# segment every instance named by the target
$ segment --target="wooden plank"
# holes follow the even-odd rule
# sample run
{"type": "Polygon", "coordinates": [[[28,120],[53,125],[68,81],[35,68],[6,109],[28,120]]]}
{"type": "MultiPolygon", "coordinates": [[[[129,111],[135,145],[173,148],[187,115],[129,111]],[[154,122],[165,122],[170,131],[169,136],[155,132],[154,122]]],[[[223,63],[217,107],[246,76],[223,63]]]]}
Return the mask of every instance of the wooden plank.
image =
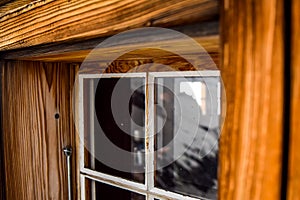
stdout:
{"type": "MultiPolygon", "coordinates": [[[[138,50],[130,52],[118,58],[119,61],[116,61],[114,65],[118,62],[123,61],[124,65],[128,61],[133,63],[137,60],[147,60],[143,63],[149,63],[160,62],[164,64],[176,63],[179,58],[179,56],[166,51],[151,48],[149,49],[139,49],[139,44],[136,45],[138,50]]],[[[53,62],[61,61],[74,62],[83,62],[84,60],[91,51],[92,50],[78,50],[80,51],[75,51],[59,53],[60,52],[48,53],[45,55],[41,54],[34,57],[28,57],[28,53],[26,57],[19,57],[19,59],[26,60],[35,60],[53,62]]],[[[198,38],[194,38],[198,43],[202,45],[217,65],[219,64],[219,35],[214,35],[212,36],[207,36],[198,38]]],[[[185,55],[193,55],[193,53],[196,57],[199,52],[194,52],[195,49],[191,49],[189,45],[183,41],[177,40],[172,41],[163,41],[144,43],[142,44],[148,44],[152,46],[156,44],[162,46],[167,46],[173,45],[174,51],[179,45],[181,52],[185,55]]],[[[121,52],[124,49],[128,48],[128,46],[132,47],[134,44],[126,44],[121,46],[106,48],[105,50],[101,49],[105,54],[101,53],[101,58],[107,58],[108,60],[101,60],[101,62],[107,62],[113,53],[117,51],[121,52]]],[[[5,58],[11,58],[19,55],[12,52],[8,54],[4,54],[5,58]]],[[[203,54],[202,62],[209,62],[208,58],[203,54]]],[[[178,67],[184,67],[179,65],[183,63],[178,63],[177,62],[178,67]]],[[[135,63],[137,65],[142,63],[135,63]]]]}
{"type": "MultiPolygon", "coordinates": [[[[82,62],[85,58],[89,52],[106,39],[107,38],[96,38],[94,39],[64,43],[54,43],[19,49],[17,50],[12,50],[4,52],[0,55],[0,59],[17,59],[25,60],[56,61],[82,62]]],[[[219,25],[218,21],[213,21],[209,22],[199,23],[194,24],[174,27],[171,28],[172,30],[180,32],[194,39],[201,45],[211,54],[214,55],[219,53],[219,25]]],[[[143,35],[132,34],[131,36],[126,36],[117,47],[109,48],[106,49],[107,54],[110,54],[118,49],[123,49],[129,46],[143,44],[153,45],[154,42],[161,44],[167,45],[174,44],[174,46],[180,42],[178,38],[173,38],[168,34],[163,35],[157,32],[156,37],[147,37],[143,35]]],[[[187,43],[184,47],[186,52],[191,51],[187,43]]],[[[151,55],[151,52],[147,52],[148,55],[151,55]]],[[[150,34],[154,35],[153,30],[150,34]]],[[[216,60],[217,60],[217,56],[214,56],[216,60]]]]}
{"type": "Polygon", "coordinates": [[[96,0],[86,1],[82,0],[74,1],[57,0],[57,1],[48,0],[44,1],[38,1],[31,4],[23,9],[12,12],[5,13],[1,16],[0,21],[1,32],[0,33],[0,50],[5,50],[56,42],[64,42],[75,39],[79,40],[98,37],[108,36],[118,32],[138,27],[151,26],[169,27],[178,25],[198,22],[210,19],[214,19],[218,18],[218,0],[171,0],[167,1],[161,0],[155,0],[151,1],[145,0],[108,0],[102,1],[96,0]]]}
{"type": "Polygon", "coordinates": [[[280,199],[281,167],[283,113],[283,2],[279,0],[224,0],[222,5],[221,34],[222,57],[221,72],[225,86],[227,101],[227,112],[220,140],[220,164],[219,199],[224,200],[237,200],[280,199]]]}
{"type": "MultiPolygon", "coordinates": [[[[5,180],[5,173],[4,156],[4,151],[3,144],[4,146],[3,138],[3,134],[2,125],[3,119],[2,114],[0,116],[0,200],[4,200],[6,199],[5,190],[5,185],[6,187],[5,180]]],[[[0,69],[0,112],[1,114],[2,112],[2,76],[2,69],[0,69]]],[[[2,66],[2,61],[0,61],[0,66],[2,66]]]]}
{"type": "MultiPolygon", "coordinates": [[[[6,191],[7,199],[67,199],[67,178],[66,159],[62,150],[63,146],[70,145],[75,146],[75,130],[72,112],[72,88],[77,67],[66,64],[58,63],[47,63],[23,61],[5,61],[3,69],[3,106],[3,117],[5,123],[3,123],[5,168],[6,180],[6,191]],[[59,113],[59,118],[54,117],[59,113]]],[[[76,153],[75,147],[72,162],[72,169],[74,173],[76,169],[75,157],[76,153]]],[[[73,172],[73,183],[74,197],[76,197],[76,176],[73,172]]]]}
{"type": "Polygon", "coordinates": [[[288,200],[300,200],[300,167],[299,169],[300,161],[300,144],[299,146],[300,139],[300,120],[299,116],[300,110],[300,56],[299,58],[300,50],[300,23],[299,25],[300,15],[299,10],[300,6],[300,2],[296,0],[291,0],[292,4],[291,6],[292,10],[291,29],[292,27],[291,42],[291,57],[292,55],[291,62],[291,107],[290,112],[291,110],[290,137],[290,148],[289,163],[288,186],[288,200]]]}
{"type": "MultiPolygon", "coordinates": [[[[194,60],[201,60],[202,64],[208,69],[214,68],[216,66],[211,66],[210,58],[205,55],[205,53],[199,58],[199,49],[191,48],[190,43],[184,38],[178,38],[178,36],[167,33],[163,34],[159,32],[156,34],[154,30],[151,31],[152,36],[143,34],[141,35],[133,34],[122,39],[119,39],[119,42],[110,47],[102,48],[99,54],[102,60],[98,61],[105,64],[110,61],[111,55],[115,55],[116,52],[121,52],[129,48],[134,48],[138,50],[129,52],[121,56],[110,65],[115,67],[122,66],[122,72],[124,72],[139,65],[151,63],[159,63],[167,65],[179,70],[191,70],[193,67],[185,61],[179,56],[193,56],[194,60]],[[178,56],[173,53],[178,51],[179,48],[182,55],[178,56]],[[170,52],[160,50],[166,48],[174,50],[170,52]],[[152,48],[141,48],[144,46],[154,47],[152,48]]],[[[5,52],[0,57],[3,59],[11,59],[34,60],[53,62],[63,61],[72,62],[83,62],[92,49],[102,42],[104,38],[100,38],[74,43],[60,44],[42,45],[31,48],[27,48],[18,50],[13,50],[5,52]]],[[[201,45],[206,50],[217,65],[219,64],[219,45],[218,22],[215,21],[209,22],[171,28],[188,35],[201,45]]]]}

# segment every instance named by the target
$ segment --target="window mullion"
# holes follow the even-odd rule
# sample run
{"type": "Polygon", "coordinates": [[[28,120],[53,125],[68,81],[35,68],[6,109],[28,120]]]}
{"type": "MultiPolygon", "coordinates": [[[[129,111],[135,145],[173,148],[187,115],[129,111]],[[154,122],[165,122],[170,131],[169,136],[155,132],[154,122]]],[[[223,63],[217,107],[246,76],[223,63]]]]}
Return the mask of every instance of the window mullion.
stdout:
{"type": "Polygon", "coordinates": [[[80,184],[81,182],[80,186],[81,200],[85,200],[86,198],[86,189],[85,180],[85,176],[81,174],[80,175],[80,184]]]}
{"type": "Polygon", "coordinates": [[[146,114],[147,112],[146,135],[147,133],[146,142],[146,171],[146,183],[148,191],[149,191],[154,188],[154,162],[155,164],[154,157],[154,107],[154,77],[148,74],[147,75],[147,85],[146,83],[147,88],[146,93],[148,98],[146,98],[147,105],[147,109],[146,114]]]}
{"type": "MultiPolygon", "coordinates": [[[[91,169],[94,170],[95,168],[95,138],[94,134],[95,134],[94,128],[95,123],[94,119],[95,107],[95,102],[94,100],[95,96],[94,79],[90,79],[89,82],[89,102],[90,100],[89,111],[90,114],[89,119],[90,131],[89,135],[90,139],[90,151],[91,155],[90,159],[91,169]]],[[[91,200],[96,200],[96,187],[95,182],[92,182],[91,185],[91,193],[92,197],[91,200]]]]}
{"type": "MultiPolygon", "coordinates": [[[[83,77],[79,76],[79,98],[78,102],[79,106],[78,123],[79,129],[80,138],[84,138],[84,110],[83,93],[83,77]]],[[[79,157],[80,165],[79,163],[80,168],[80,172],[84,167],[84,141],[83,141],[79,139],[78,143],[79,143],[80,152],[79,157]]]]}

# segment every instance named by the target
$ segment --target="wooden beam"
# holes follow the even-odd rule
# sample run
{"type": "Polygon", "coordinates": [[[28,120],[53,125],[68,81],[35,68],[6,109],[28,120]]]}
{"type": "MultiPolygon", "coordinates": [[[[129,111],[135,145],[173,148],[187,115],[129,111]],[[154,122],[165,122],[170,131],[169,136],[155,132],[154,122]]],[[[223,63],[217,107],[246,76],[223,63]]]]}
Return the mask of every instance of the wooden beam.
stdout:
{"type": "MultiPolygon", "coordinates": [[[[65,43],[54,43],[14,50],[4,52],[0,55],[0,59],[29,60],[52,61],[82,62],[90,52],[94,48],[107,38],[96,38],[82,41],[73,41],[65,43]]],[[[172,27],[172,30],[177,31],[189,36],[198,42],[202,46],[203,46],[208,53],[212,55],[213,59],[218,63],[219,45],[219,24],[216,20],[211,22],[207,22],[175,27],[172,27]]],[[[181,41],[184,38],[173,38],[168,34],[162,35],[151,30],[151,34],[157,37],[153,37],[150,35],[141,35],[133,34],[122,39],[117,46],[106,48],[105,53],[109,55],[113,52],[124,49],[130,46],[136,45],[137,49],[139,44],[146,44],[149,46],[156,44],[166,45],[170,46],[172,43],[175,48],[177,44],[183,43],[180,47],[183,51],[184,48],[186,53],[193,53],[188,44],[185,44],[181,41]]],[[[149,51],[144,53],[144,55],[132,55],[130,59],[139,59],[148,55],[153,55],[153,52],[149,51]]],[[[161,57],[164,55],[156,55],[161,57]]]]}
{"type": "Polygon", "coordinates": [[[8,12],[0,16],[0,25],[1,29],[0,36],[0,51],[56,42],[65,42],[73,39],[80,40],[91,38],[108,36],[128,29],[147,26],[154,26],[167,27],[203,21],[210,19],[216,19],[218,16],[218,0],[171,0],[167,1],[161,0],[155,0],[151,1],[145,0],[115,0],[111,1],[107,0],[103,1],[96,0],[86,1],[82,0],[74,1],[56,0],[58,1],[47,0],[45,1],[37,1],[29,4],[21,9],[18,9],[14,12],[8,12]]]}
{"type": "Polygon", "coordinates": [[[299,10],[300,6],[300,2],[296,0],[291,0],[292,4],[291,6],[292,10],[291,29],[292,27],[291,42],[291,110],[290,137],[289,162],[288,185],[288,200],[299,200],[300,198],[300,145],[300,119],[299,115],[300,111],[300,56],[300,23],[299,25],[300,15],[299,10]]]}
{"type": "MultiPolygon", "coordinates": [[[[30,56],[18,57],[18,59],[27,60],[35,60],[53,62],[59,61],[74,62],[82,62],[92,50],[88,50],[84,50],[65,52],[59,53],[61,52],[54,52],[47,53],[47,55],[42,54],[38,54],[35,56],[30,57],[30,56]]],[[[163,52],[156,49],[142,49],[142,50],[130,52],[120,58],[120,60],[137,60],[148,59],[150,58],[156,60],[160,59],[171,60],[174,58],[174,55],[169,52],[163,52]]],[[[193,38],[203,46],[212,58],[217,65],[219,62],[219,36],[215,35],[211,36],[197,38],[193,38]]],[[[168,45],[173,44],[175,48],[180,46],[182,52],[186,55],[194,54],[199,52],[192,52],[188,44],[184,46],[182,41],[178,40],[172,41],[162,41],[158,44],[163,45],[165,44],[168,45]]],[[[125,44],[120,46],[108,48],[105,49],[105,55],[103,55],[102,53],[102,58],[106,58],[105,56],[106,54],[108,60],[111,54],[129,47],[125,44]]],[[[8,55],[7,53],[5,56],[6,59],[16,59],[17,53],[15,55],[13,52],[8,55]]],[[[149,42],[148,45],[153,45],[157,44],[156,42],[149,42]]],[[[102,62],[106,62],[104,59],[102,62]]],[[[130,45],[131,47],[134,45],[130,45]]],[[[138,49],[138,43],[137,46],[138,49]]]]}
{"type": "Polygon", "coordinates": [[[219,199],[224,200],[242,200],[280,199],[281,183],[281,166],[283,118],[283,71],[284,67],[283,50],[283,0],[224,0],[222,5],[221,34],[222,57],[221,72],[225,87],[227,100],[227,111],[224,126],[222,130],[220,142],[220,166],[219,199]]]}

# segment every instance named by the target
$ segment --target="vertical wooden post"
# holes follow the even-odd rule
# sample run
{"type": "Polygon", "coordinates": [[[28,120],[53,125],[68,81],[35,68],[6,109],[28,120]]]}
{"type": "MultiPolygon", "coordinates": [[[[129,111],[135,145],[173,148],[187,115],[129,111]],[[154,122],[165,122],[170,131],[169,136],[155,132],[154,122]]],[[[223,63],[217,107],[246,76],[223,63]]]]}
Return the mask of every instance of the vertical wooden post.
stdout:
{"type": "Polygon", "coordinates": [[[6,199],[5,190],[5,173],[4,156],[4,151],[3,144],[4,146],[3,138],[2,121],[3,120],[2,113],[2,78],[3,80],[2,71],[2,67],[3,61],[0,61],[0,200],[4,200],[6,199]]]}
{"type": "Polygon", "coordinates": [[[291,83],[291,119],[290,128],[291,132],[290,136],[289,163],[288,188],[288,200],[300,200],[300,138],[300,85],[300,23],[299,25],[300,18],[300,14],[299,10],[300,6],[300,0],[292,0],[291,9],[292,7],[291,22],[291,83]]]}
{"type": "Polygon", "coordinates": [[[281,184],[281,174],[283,115],[284,54],[283,49],[283,0],[224,0],[222,8],[221,30],[222,56],[221,72],[225,87],[227,99],[227,114],[221,136],[220,147],[220,170],[219,199],[224,200],[235,200],[280,199],[281,184]]]}

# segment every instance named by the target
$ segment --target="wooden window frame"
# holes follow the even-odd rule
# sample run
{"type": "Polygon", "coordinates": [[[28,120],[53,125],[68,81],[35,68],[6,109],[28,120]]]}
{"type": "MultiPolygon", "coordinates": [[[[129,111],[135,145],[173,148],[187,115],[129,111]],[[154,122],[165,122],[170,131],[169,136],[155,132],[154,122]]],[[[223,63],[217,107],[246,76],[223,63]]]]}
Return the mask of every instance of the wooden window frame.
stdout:
{"type": "MultiPolygon", "coordinates": [[[[79,80],[79,116],[78,124],[79,130],[80,138],[84,138],[84,104],[83,100],[84,94],[83,79],[106,78],[138,77],[145,77],[145,90],[147,98],[145,100],[146,107],[145,116],[146,121],[145,124],[145,132],[146,136],[145,141],[145,149],[146,153],[145,164],[145,183],[139,183],[122,178],[99,172],[93,170],[84,166],[84,145],[82,141],[78,141],[80,156],[79,154],[80,177],[81,199],[85,200],[86,191],[85,184],[86,179],[99,182],[140,194],[145,195],[145,199],[150,200],[154,200],[154,198],[165,199],[199,200],[200,199],[207,200],[207,198],[200,197],[198,198],[187,196],[174,192],[167,191],[163,189],[160,189],[154,186],[154,170],[155,168],[154,163],[155,159],[153,155],[154,149],[154,137],[148,137],[154,134],[154,120],[150,120],[154,118],[154,86],[155,78],[172,77],[220,77],[220,70],[205,70],[201,71],[189,71],[155,72],[131,73],[121,73],[99,74],[79,74],[78,78],[79,80]]],[[[94,105],[92,101],[91,105],[94,105]]]]}

